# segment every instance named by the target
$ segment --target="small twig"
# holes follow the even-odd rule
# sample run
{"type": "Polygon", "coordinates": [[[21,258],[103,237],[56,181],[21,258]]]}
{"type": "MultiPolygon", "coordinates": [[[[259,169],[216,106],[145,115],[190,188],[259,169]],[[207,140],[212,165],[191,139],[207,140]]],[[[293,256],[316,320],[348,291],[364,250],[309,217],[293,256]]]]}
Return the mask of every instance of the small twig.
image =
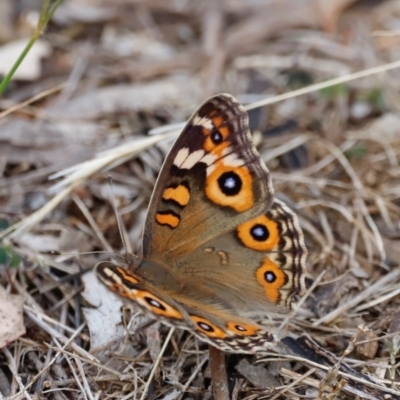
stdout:
{"type": "Polygon", "coordinates": [[[209,355],[210,365],[212,380],[212,390],[215,400],[229,400],[229,391],[227,377],[225,359],[225,353],[222,351],[211,345],[209,345],[209,355]]]}

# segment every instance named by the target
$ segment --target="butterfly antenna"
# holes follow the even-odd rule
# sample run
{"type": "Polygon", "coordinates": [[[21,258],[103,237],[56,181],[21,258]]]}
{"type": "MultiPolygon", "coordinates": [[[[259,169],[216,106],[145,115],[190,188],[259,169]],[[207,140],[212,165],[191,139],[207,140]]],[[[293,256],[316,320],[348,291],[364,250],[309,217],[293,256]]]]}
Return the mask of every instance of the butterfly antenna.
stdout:
{"type": "Polygon", "coordinates": [[[122,223],[119,212],[118,211],[115,194],[114,192],[113,185],[112,177],[110,176],[109,175],[108,180],[111,191],[111,202],[114,209],[115,214],[119,231],[121,238],[125,251],[126,254],[132,254],[133,252],[132,248],[129,241],[128,236],[125,225],[122,223]]]}

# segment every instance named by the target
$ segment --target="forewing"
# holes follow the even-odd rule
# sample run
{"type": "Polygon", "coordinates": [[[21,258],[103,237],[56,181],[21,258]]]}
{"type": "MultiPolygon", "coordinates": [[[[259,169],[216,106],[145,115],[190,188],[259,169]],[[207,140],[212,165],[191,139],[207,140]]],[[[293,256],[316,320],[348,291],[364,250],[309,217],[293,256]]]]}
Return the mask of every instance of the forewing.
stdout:
{"type": "Polygon", "coordinates": [[[204,103],[192,116],[173,146],[162,168],[150,203],[144,231],[143,248],[144,257],[160,258],[173,261],[181,256],[192,252],[214,237],[231,230],[236,226],[269,208],[274,197],[269,173],[253,145],[249,129],[247,112],[243,108],[231,95],[222,94],[213,97],[204,103]]]}

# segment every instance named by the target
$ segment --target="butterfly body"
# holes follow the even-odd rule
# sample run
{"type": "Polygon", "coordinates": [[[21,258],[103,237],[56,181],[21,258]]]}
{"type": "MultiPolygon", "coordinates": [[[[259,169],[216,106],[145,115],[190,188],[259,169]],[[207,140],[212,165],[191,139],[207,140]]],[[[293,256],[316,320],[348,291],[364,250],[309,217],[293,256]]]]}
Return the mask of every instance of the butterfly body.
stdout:
{"type": "Polygon", "coordinates": [[[268,348],[275,336],[256,322],[258,318],[287,312],[295,295],[303,292],[306,250],[296,215],[282,202],[275,199],[269,173],[252,144],[246,111],[234,98],[226,94],[213,97],[203,104],[191,118],[172,148],[163,166],[151,199],[143,236],[143,259],[127,269],[108,263],[100,263],[96,269],[99,279],[115,292],[132,301],[167,324],[192,331],[200,338],[223,350],[250,353],[268,348]]]}

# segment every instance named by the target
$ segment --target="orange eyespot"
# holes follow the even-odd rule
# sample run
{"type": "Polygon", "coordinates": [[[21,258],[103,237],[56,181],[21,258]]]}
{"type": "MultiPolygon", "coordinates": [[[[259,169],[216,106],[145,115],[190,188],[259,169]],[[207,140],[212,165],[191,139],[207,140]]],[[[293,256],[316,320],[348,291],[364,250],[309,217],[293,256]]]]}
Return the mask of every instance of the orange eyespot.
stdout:
{"type": "Polygon", "coordinates": [[[198,330],[209,337],[214,338],[222,339],[226,337],[227,336],[225,332],[224,331],[213,324],[206,319],[198,316],[192,315],[190,317],[194,322],[198,330]]]}
{"type": "Polygon", "coordinates": [[[245,336],[252,336],[256,334],[256,333],[261,329],[256,326],[248,324],[239,323],[231,321],[227,323],[227,328],[231,331],[238,335],[245,336]]]}
{"type": "Polygon", "coordinates": [[[206,185],[206,194],[207,198],[216,204],[223,206],[228,206],[239,212],[245,211],[252,207],[254,203],[254,200],[252,186],[252,178],[249,171],[246,167],[235,167],[219,164],[210,174],[207,178],[206,185]]]}
{"type": "Polygon", "coordinates": [[[249,248],[260,251],[270,251],[278,245],[280,238],[278,225],[275,221],[271,220],[264,215],[261,215],[240,225],[237,229],[237,233],[239,238],[244,245],[249,248]]]}
{"type": "Polygon", "coordinates": [[[230,143],[227,139],[230,133],[228,126],[222,126],[223,121],[222,117],[219,116],[212,119],[213,126],[215,127],[211,130],[203,127],[203,133],[205,137],[205,141],[203,147],[207,152],[211,152],[219,157],[222,157],[223,150],[228,147],[230,143]]]}
{"type": "Polygon", "coordinates": [[[287,278],[283,270],[276,264],[266,257],[262,265],[257,269],[256,273],[256,278],[259,283],[264,287],[266,295],[269,300],[274,303],[278,303],[280,299],[279,289],[286,284],[287,278]]]}
{"type": "Polygon", "coordinates": [[[183,318],[180,312],[176,309],[156,296],[147,291],[138,291],[136,295],[135,299],[138,303],[152,312],[158,315],[170,318],[179,319],[183,318]]]}

